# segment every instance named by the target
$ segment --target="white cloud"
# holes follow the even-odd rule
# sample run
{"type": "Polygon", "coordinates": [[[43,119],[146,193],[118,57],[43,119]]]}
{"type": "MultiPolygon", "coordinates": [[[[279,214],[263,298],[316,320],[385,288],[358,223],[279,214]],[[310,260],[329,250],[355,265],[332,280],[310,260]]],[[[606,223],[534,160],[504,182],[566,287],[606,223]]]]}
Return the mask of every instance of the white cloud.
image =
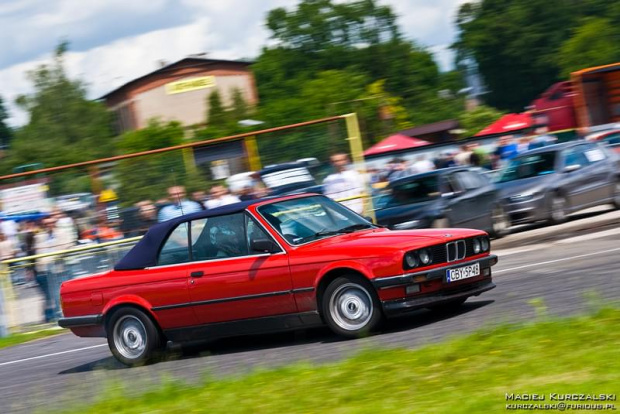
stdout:
{"type": "MultiPolygon", "coordinates": [[[[236,0],[218,1],[196,0],[89,0],[61,0],[53,2],[42,2],[35,0],[3,0],[0,4],[0,45],[0,94],[7,104],[11,118],[9,124],[20,125],[27,122],[26,115],[15,107],[13,101],[17,96],[32,91],[25,73],[51,57],[51,52],[61,39],[70,40],[70,52],[67,56],[67,67],[70,75],[79,77],[88,83],[89,98],[96,98],[137,77],[142,76],[156,69],[159,61],[173,62],[193,53],[207,52],[210,57],[224,59],[237,59],[257,56],[264,45],[268,44],[268,32],[264,25],[267,12],[276,7],[285,7],[291,11],[300,0],[236,0]]],[[[447,71],[452,65],[452,52],[447,48],[455,39],[454,21],[458,6],[466,0],[379,0],[380,4],[390,5],[398,16],[398,23],[407,38],[414,40],[434,53],[441,68],[447,71]]]]}

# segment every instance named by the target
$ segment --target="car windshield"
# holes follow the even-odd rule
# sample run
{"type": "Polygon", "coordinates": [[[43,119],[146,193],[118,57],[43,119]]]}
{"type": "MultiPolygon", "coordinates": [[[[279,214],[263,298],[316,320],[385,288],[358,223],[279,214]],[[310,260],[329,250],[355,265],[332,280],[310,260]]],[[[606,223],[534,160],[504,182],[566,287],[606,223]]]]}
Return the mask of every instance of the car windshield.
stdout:
{"type": "Polygon", "coordinates": [[[258,211],[271,225],[281,235],[291,244],[297,245],[327,237],[375,227],[374,225],[355,213],[340,204],[325,197],[317,196],[311,197],[294,199],[261,206],[258,211]]]}
{"type": "Polygon", "coordinates": [[[555,166],[556,152],[550,152],[546,152],[518,157],[510,161],[509,165],[501,172],[498,182],[505,182],[551,174],[555,172],[555,166]]]}
{"type": "Polygon", "coordinates": [[[438,198],[441,194],[439,188],[439,175],[432,175],[423,177],[395,185],[391,190],[391,193],[385,196],[381,199],[378,207],[383,208],[402,205],[418,203],[429,201],[438,198]]]}

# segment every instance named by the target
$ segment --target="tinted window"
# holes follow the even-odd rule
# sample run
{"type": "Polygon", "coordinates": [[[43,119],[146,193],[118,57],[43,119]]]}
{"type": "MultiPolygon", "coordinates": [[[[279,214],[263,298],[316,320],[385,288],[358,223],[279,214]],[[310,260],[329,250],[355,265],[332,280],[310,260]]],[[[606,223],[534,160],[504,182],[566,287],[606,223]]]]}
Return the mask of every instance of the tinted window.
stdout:
{"type": "Polygon", "coordinates": [[[187,223],[181,223],[170,235],[161,250],[158,261],[158,265],[165,265],[189,262],[190,261],[188,245],[188,228],[187,223]]]}
{"type": "Polygon", "coordinates": [[[589,164],[589,160],[584,153],[585,146],[580,146],[569,149],[563,152],[564,158],[564,166],[578,165],[585,166],[589,164]]]}
{"type": "Polygon", "coordinates": [[[505,182],[528,178],[550,174],[555,171],[556,152],[545,152],[540,153],[514,158],[516,159],[511,160],[507,167],[503,170],[499,179],[499,182],[505,182]]]}
{"type": "Polygon", "coordinates": [[[241,256],[248,255],[248,245],[246,236],[245,221],[245,213],[232,214],[232,215],[212,217],[204,219],[191,221],[192,247],[193,260],[198,261],[241,256]]]}
{"type": "Polygon", "coordinates": [[[439,185],[439,175],[431,175],[397,185],[392,188],[392,192],[389,199],[386,203],[386,207],[423,202],[436,198],[440,196],[439,185]]]}
{"type": "Polygon", "coordinates": [[[616,146],[620,145],[620,133],[613,133],[615,134],[611,134],[604,138],[603,140],[607,145],[612,146],[616,146]]]}

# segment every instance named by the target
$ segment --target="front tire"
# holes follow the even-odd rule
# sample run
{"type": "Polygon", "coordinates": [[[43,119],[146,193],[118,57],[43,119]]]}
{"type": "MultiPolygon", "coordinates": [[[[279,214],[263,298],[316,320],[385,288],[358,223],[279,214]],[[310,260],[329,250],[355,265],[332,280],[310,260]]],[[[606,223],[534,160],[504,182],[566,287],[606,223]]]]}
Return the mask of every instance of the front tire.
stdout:
{"type": "Polygon", "coordinates": [[[348,338],[356,338],[368,335],[379,326],[383,318],[380,303],[372,285],[360,276],[346,275],[337,278],[329,284],[321,300],[321,308],[324,319],[329,328],[338,335],[348,338]]]}
{"type": "Polygon", "coordinates": [[[140,366],[152,361],[155,354],[161,347],[161,337],[157,328],[151,319],[143,312],[134,308],[121,308],[112,315],[107,326],[107,339],[109,347],[112,353],[119,361],[128,366],[140,366]]]}
{"type": "Polygon", "coordinates": [[[566,208],[567,202],[565,197],[558,194],[554,194],[552,198],[551,203],[549,214],[549,220],[550,224],[560,224],[565,222],[567,218],[566,208]]]}

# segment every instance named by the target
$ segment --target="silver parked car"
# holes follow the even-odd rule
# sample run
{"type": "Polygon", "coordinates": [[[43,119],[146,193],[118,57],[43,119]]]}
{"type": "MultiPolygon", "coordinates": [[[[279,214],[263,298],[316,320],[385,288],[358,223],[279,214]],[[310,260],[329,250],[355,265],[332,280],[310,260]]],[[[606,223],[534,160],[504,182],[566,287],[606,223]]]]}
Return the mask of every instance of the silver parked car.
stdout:
{"type": "Polygon", "coordinates": [[[613,152],[595,142],[575,141],[541,148],[524,152],[511,160],[498,176],[497,183],[512,224],[526,223],[544,220],[554,224],[560,223],[566,220],[567,215],[579,210],[603,204],[613,204],[616,208],[620,208],[620,160],[613,152]]]}

